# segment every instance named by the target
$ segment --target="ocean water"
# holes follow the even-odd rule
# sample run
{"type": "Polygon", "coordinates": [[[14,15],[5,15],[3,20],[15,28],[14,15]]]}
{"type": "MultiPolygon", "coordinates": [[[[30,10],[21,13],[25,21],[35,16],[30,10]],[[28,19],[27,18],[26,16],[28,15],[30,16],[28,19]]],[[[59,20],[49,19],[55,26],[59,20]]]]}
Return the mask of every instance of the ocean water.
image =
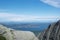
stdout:
{"type": "Polygon", "coordinates": [[[30,31],[32,31],[37,37],[38,35],[38,34],[48,28],[48,26],[52,23],[45,23],[37,22],[27,23],[15,22],[3,22],[5,23],[0,23],[0,24],[9,28],[11,28],[17,30],[30,31]]]}
{"type": "Polygon", "coordinates": [[[47,28],[49,28],[47,27],[51,24],[49,23],[38,23],[40,22],[36,23],[26,23],[14,22],[6,22],[4,23],[0,23],[2,25],[6,26],[6,27],[18,30],[31,31],[38,31],[45,30],[47,28]]]}

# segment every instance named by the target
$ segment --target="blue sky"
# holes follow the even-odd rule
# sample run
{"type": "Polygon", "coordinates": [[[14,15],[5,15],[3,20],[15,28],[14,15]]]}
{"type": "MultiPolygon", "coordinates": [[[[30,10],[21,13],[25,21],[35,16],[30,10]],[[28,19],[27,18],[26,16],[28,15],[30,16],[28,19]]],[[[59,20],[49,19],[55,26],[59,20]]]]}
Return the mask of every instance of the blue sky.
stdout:
{"type": "Polygon", "coordinates": [[[0,0],[0,17],[1,21],[43,21],[46,20],[44,21],[50,20],[48,21],[59,19],[60,15],[60,1],[58,0],[52,0],[54,1],[48,0],[0,0]]]}

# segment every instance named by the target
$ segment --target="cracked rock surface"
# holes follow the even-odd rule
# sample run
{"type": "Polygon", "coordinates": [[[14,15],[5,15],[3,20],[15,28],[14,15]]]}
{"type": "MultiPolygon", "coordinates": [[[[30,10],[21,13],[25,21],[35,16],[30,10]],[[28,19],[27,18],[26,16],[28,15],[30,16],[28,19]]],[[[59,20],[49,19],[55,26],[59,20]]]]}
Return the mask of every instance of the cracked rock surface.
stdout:
{"type": "Polygon", "coordinates": [[[60,40],[60,19],[59,21],[51,24],[49,26],[45,31],[40,33],[39,36],[39,40],[60,40]]]}

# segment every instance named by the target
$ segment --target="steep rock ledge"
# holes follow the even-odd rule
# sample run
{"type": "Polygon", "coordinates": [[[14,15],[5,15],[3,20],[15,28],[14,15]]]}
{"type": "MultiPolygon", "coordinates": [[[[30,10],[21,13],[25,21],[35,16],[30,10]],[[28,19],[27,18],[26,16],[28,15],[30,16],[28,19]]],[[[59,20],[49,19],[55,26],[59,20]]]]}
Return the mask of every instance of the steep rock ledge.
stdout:
{"type": "Polygon", "coordinates": [[[60,19],[58,22],[50,24],[48,28],[47,29],[47,30],[43,31],[45,32],[40,33],[38,38],[41,40],[60,40],[60,19]]]}

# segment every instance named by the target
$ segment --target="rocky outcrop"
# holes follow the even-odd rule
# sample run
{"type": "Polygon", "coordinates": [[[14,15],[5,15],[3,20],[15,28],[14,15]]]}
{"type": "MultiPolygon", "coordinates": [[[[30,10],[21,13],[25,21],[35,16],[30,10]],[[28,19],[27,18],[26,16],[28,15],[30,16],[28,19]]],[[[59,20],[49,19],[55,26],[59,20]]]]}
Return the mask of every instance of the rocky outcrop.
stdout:
{"type": "Polygon", "coordinates": [[[0,25],[0,40],[38,40],[38,39],[34,34],[33,32],[27,31],[16,30],[8,28],[2,25],[0,25]]]}
{"type": "Polygon", "coordinates": [[[40,33],[38,38],[41,40],[60,40],[60,19],[59,21],[51,24],[49,26],[47,29],[48,30],[43,31],[45,32],[40,33]]]}
{"type": "Polygon", "coordinates": [[[38,39],[32,32],[28,31],[15,31],[13,32],[15,36],[15,40],[38,40],[38,39]]]}

